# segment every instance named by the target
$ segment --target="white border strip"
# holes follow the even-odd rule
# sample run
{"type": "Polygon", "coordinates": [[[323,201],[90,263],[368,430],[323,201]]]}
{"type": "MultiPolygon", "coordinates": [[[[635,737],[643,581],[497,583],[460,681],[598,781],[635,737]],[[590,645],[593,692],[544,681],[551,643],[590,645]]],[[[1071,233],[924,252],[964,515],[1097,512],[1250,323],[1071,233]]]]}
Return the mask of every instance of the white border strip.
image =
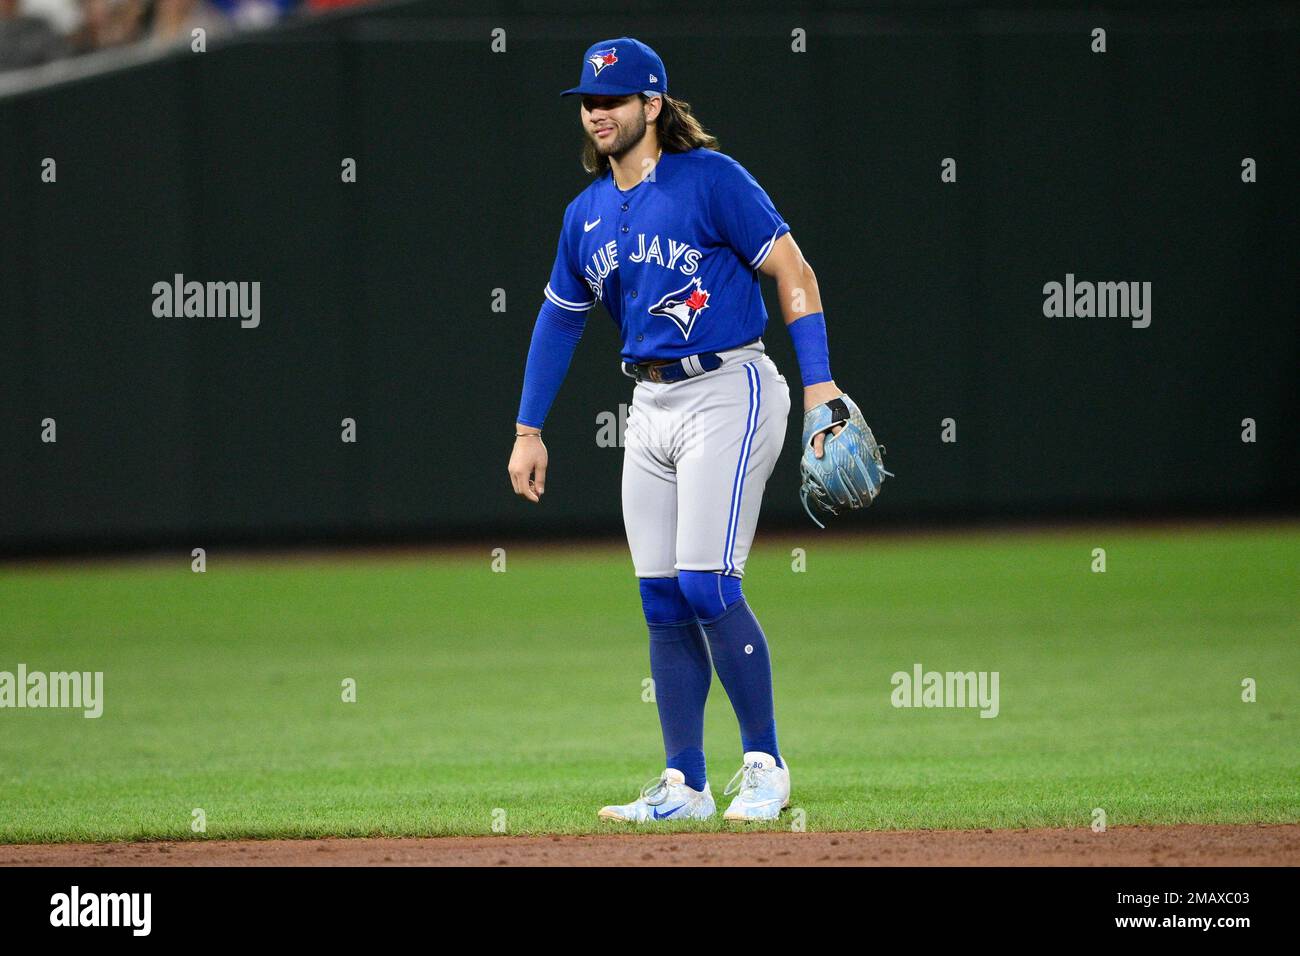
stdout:
{"type": "Polygon", "coordinates": [[[594,299],[584,304],[578,303],[570,302],[561,298],[555,294],[548,283],[544,290],[545,297],[554,304],[569,311],[584,312],[590,309],[594,304],[594,299]]]}

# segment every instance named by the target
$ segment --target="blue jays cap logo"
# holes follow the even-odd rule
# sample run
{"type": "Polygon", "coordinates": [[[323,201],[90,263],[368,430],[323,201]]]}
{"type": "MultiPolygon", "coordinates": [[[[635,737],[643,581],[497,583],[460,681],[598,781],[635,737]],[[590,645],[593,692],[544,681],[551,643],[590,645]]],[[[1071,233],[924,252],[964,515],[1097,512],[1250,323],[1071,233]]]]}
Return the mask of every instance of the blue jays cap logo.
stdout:
{"type": "Polygon", "coordinates": [[[677,325],[687,340],[697,318],[702,311],[707,308],[711,294],[702,288],[702,278],[696,277],[683,287],[664,296],[648,310],[651,315],[667,317],[677,325]]]}
{"type": "Polygon", "coordinates": [[[657,53],[643,42],[631,37],[622,37],[598,41],[587,48],[583,55],[579,85],[564,91],[563,96],[582,94],[622,96],[648,92],[667,95],[668,89],[667,77],[663,62],[657,53]],[[605,77],[603,72],[616,64],[620,67],[605,77]]]}
{"type": "Polygon", "coordinates": [[[588,57],[588,62],[592,65],[595,75],[598,76],[604,68],[612,65],[618,61],[615,47],[607,48],[609,49],[593,51],[592,55],[588,57]]]}

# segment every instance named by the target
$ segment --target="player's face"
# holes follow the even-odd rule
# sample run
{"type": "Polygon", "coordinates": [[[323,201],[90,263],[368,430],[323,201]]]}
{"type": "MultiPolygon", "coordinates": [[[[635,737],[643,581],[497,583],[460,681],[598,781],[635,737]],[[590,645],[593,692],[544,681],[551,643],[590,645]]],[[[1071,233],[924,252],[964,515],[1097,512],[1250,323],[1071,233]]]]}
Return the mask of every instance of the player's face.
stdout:
{"type": "Polygon", "coordinates": [[[618,157],[637,145],[645,135],[647,127],[644,104],[638,95],[630,95],[621,97],[586,95],[582,97],[581,116],[584,129],[600,155],[618,157]]]}

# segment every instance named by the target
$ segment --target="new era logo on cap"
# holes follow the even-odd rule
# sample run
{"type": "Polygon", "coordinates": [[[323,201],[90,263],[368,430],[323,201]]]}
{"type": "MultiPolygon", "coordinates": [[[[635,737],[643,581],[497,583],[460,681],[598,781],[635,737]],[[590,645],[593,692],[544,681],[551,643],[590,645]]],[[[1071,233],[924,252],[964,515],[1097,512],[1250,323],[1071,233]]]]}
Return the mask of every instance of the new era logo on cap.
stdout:
{"type": "Polygon", "coordinates": [[[624,37],[596,43],[585,52],[579,85],[566,91],[561,95],[582,94],[620,96],[643,92],[667,94],[666,72],[661,57],[647,45],[633,38],[624,37]],[[636,80],[638,76],[649,77],[645,82],[636,80]]]}

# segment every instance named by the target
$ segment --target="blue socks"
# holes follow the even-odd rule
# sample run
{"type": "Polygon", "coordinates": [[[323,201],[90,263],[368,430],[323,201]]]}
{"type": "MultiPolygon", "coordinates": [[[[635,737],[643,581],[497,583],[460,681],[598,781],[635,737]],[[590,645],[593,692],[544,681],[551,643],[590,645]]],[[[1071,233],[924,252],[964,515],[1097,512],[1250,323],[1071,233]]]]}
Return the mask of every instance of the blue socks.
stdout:
{"type": "Polygon", "coordinates": [[[681,571],[678,578],[641,578],[640,583],[642,602],[650,634],[650,663],[668,768],[681,770],[689,787],[702,791],[707,778],[703,748],[704,710],[714,668],[717,672],[737,716],[744,750],[771,754],[783,768],[776,737],[770,659],[765,635],[742,594],[740,579],[713,572],[681,571]]]}
{"type": "Polygon", "coordinates": [[[785,767],[777,745],[770,659],[765,635],[743,596],[740,579],[711,572],[683,571],[679,573],[679,586],[686,599],[695,610],[707,638],[714,666],[730,700],[738,720],[744,752],[756,751],[773,755],[778,766],[785,767]]]}
{"type": "Polygon", "coordinates": [[[682,771],[687,786],[698,791],[704,790],[707,779],[703,742],[704,712],[712,674],[707,645],[694,611],[679,590],[677,578],[641,578],[640,583],[642,603],[650,634],[650,663],[666,757],[665,766],[682,771]]]}
{"type": "Polygon", "coordinates": [[[680,590],[692,612],[703,622],[721,617],[727,608],[742,600],[741,579],[714,572],[681,571],[677,580],[680,590]]]}

